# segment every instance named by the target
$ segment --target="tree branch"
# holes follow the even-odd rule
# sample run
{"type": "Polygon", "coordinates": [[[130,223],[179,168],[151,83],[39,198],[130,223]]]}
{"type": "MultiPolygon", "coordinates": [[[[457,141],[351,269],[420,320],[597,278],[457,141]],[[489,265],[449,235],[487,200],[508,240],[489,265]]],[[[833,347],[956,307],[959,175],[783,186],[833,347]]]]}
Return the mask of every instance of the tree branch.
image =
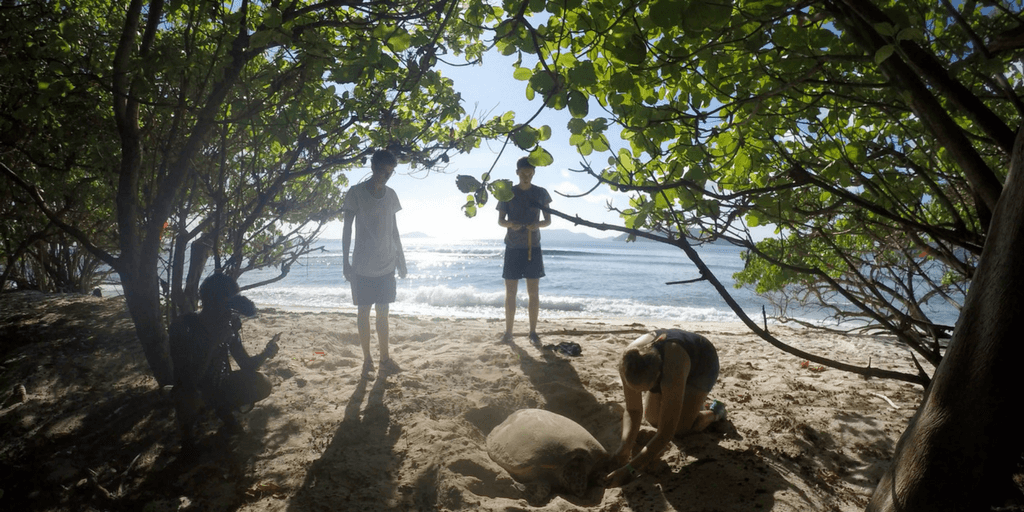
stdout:
{"type": "Polygon", "coordinates": [[[0,172],[6,176],[16,185],[26,191],[42,213],[55,225],[75,238],[87,250],[113,269],[118,268],[119,259],[95,245],[84,232],[65,222],[48,206],[39,189],[26,181],[4,164],[0,162],[0,172]]]}
{"type": "Polygon", "coordinates": [[[682,250],[697,267],[704,279],[711,284],[745,325],[761,338],[773,346],[794,356],[837,369],[869,377],[877,377],[898,380],[926,386],[929,381],[927,375],[922,372],[917,375],[868,367],[860,367],[832,360],[809,353],[788,345],[772,335],[765,329],[759,326],[746,314],[724,286],[709,269],[689,242],[683,238],[675,239],[629,228],[584,220],[578,216],[572,216],[542,205],[541,210],[579,225],[589,227],[603,231],[615,231],[672,245],[682,250]]]}

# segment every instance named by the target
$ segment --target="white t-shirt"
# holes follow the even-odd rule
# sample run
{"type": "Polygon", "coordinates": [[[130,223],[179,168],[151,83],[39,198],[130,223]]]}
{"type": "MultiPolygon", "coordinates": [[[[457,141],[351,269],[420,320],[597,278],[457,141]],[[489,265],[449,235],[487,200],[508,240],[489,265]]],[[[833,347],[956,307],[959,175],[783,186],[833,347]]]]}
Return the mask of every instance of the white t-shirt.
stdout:
{"type": "Polygon", "coordinates": [[[395,190],[385,186],[385,192],[382,198],[375,198],[370,192],[369,182],[364,182],[351,187],[347,193],[342,208],[344,212],[354,213],[355,235],[351,266],[354,273],[366,277],[378,277],[394,272],[399,262],[400,244],[396,229],[395,214],[402,208],[395,190]]]}

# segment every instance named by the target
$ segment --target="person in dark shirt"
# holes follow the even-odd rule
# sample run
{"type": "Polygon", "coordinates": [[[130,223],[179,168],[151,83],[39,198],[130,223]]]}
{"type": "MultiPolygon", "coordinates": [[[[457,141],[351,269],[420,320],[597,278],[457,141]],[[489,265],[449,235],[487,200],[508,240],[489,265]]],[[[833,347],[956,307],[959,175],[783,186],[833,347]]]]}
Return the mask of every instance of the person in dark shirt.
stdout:
{"type": "Polygon", "coordinates": [[[249,410],[254,403],[268,397],[273,386],[268,378],[256,370],[277,353],[279,334],[271,340],[260,354],[250,357],[242,344],[240,334],[241,324],[238,314],[252,316],[256,314],[256,307],[250,300],[239,294],[239,288],[234,279],[221,273],[214,273],[200,285],[201,311],[184,315],[173,322],[169,329],[170,353],[174,367],[174,385],[171,392],[184,447],[194,444],[194,432],[204,405],[213,409],[223,423],[223,432],[230,435],[241,433],[241,427],[234,415],[235,411],[249,410]],[[232,371],[229,356],[234,359],[240,369],[232,371]]]}
{"type": "Polygon", "coordinates": [[[539,279],[545,275],[540,241],[541,237],[539,229],[551,225],[550,213],[540,208],[550,205],[551,197],[546,189],[532,184],[535,168],[526,156],[517,161],[517,174],[520,182],[512,188],[514,197],[506,202],[499,202],[497,206],[499,213],[498,225],[506,228],[503,276],[506,286],[505,311],[506,327],[500,342],[511,344],[519,279],[526,279],[528,296],[529,336],[531,343],[540,347],[541,343],[536,331],[539,309],[539,279]]]}

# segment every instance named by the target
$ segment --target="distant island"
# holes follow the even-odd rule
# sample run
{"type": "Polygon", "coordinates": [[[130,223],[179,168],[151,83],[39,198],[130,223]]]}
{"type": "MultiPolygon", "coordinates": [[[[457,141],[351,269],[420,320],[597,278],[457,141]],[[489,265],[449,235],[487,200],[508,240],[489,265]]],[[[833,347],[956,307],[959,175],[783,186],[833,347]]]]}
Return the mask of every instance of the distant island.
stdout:
{"type": "Polygon", "coordinates": [[[571,242],[575,243],[586,242],[599,242],[613,240],[609,237],[601,238],[592,236],[588,234],[576,232],[564,229],[545,229],[541,231],[542,233],[542,240],[550,242],[571,242]]]}

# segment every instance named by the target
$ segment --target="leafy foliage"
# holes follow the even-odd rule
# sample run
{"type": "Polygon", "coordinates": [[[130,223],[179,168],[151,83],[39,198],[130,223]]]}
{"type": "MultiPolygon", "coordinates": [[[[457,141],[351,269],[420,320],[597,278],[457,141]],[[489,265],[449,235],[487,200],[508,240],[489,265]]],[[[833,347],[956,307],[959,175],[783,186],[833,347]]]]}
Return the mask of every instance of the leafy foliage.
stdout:
{"type": "Polygon", "coordinates": [[[542,94],[550,108],[568,108],[573,117],[566,127],[580,155],[609,152],[607,168],[584,170],[608,187],[635,193],[631,206],[621,212],[627,228],[667,233],[698,234],[699,241],[722,239],[747,247],[747,266],[736,278],[780,299],[819,304],[841,319],[859,318],[870,328],[889,331],[934,363],[940,358],[938,340],[952,328],[929,319],[923,306],[932,299],[960,305],[984,243],[988,220],[1000,194],[1020,112],[1021,69],[1016,63],[1020,5],[965,2],[953,13],[941,2],[879,0],[781,2],[769,0],[680,0],[569,2],[519,2],[505,1],[506,19],[497,27],[498,48],[508,55],[521,55],[513,76],[526,82],[526,96],[542,94]],[[751,232],[754,227],[771,227],[775,234],[759,241],[751,232]],[[593,99],[603,111],[583,107],[593,99]],[[608,140],[617,131],[621,141],[608,140]]]}
{"type": "Polygon", "coordinates": [[[433,68],[439,58],[477,59],[484,50],[478,34],[502,12],[493,6],[473,5],[460,11],[458,2],[244,2],[239,3],[132,1],[126,6],[107,0],[84,0],[71,7],[60,1],[33,0],[4,10],[3,141],[11,201],[35,203],[35,226],[11,239],[39,233],[51,223],[117,271],[147,355],[161,383],[167,378],[158,281],[164,279],[171,317],[194,308],[198,285],[207,265],[236,277],[249,270],[277,265],[282,279],[300,256],[315,249],[315,241],[324,224],[338,216],[350,168],[363,166],[374,149],[388,148],[403,162],[432,169],[448,161],[449,155],[474,149],[482,138],[512,130],[505,118],[486,120],[468,118],[450,81],[433,68]],[[76,187],[89,189],[62,201],[76,187]]]}
{"type": "MultiPolygon", "coordinates": [[[[46,192],[47,206],[64,217],[78,219],[77,228],[98,247],[110,249],[116,246],[113,225],[113,182],[102,178],[103,171],[116,167],[117,145],[109,110],[97,109],[97,101],[109,102],[110,95],[83,72],[96,57],[101,45],[95,33],[102,28],[81,25],[74,9],[61,9],[59,5],[21,4],[14,8],[0,9],[0,23],[5,27],[0,36],[0,74],[3,78],[0,93],[0,145],[3,149],[4,174],[16,168],[28,183],[41,183],[46,192]],[[70,43],[81,45],[83,55],[77,55],[70,43]],[[52,23],[35,23],[40,19],[51,19],[52,23]]],[[[48,291],[91,292],[104,274],[100,269],[100,260],[72,237],[64,233],[36,207],[34,196],[18,192],[7,179],[0,181],[0,215],[4,220],[0,229],[0,254],[3,268],[0,290],[15,282],[18,287],[48,291]]]]}

